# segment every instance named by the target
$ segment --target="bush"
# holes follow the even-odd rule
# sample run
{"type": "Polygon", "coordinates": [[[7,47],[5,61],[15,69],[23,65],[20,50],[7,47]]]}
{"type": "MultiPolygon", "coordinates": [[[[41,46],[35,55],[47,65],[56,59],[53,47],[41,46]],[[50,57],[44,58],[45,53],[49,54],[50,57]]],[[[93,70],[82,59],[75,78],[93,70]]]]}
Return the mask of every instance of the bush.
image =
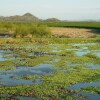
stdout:
{"type": "Polygon", "coordinates": [[[17,26],[15,30],[14,37],[24,37],[28,35],[29,30],[26,26],[20,25],[21,26],[17,26]]]}
{"type": "Polygon", "coordinates": [[[31,36],[38,37],[45,37],[50,36],[51,33],[49,29],[46,25],[40,25],[34,24],[36,25],[29,25],[31,26],[25,25],[20,25],[16,27],[14,37],[23,37],[31,35],[31,36]]]}
{"type": "Polygon", "coordinates": [[[31,34],[33,35],[31,36],[41,37],[45,37],[50,36],[51,33],[49,29],[46,25],[34,25],[32,28],[31,34]]]}
{"type": "Polygon", "coordinates": [[[9,35],[9,33],[13,34],[14,37],[23,37],[21,38],[30,36],[33,37],[31,36],[36,37],[45,37],[50,36],[51,33],[49,29],[46,25],[42,24],[33,23],[35,24],[31,23],[19,23],[15,22],[17,23],[7,22],[0,22],[0,33],[8,33],[9,35]]]}

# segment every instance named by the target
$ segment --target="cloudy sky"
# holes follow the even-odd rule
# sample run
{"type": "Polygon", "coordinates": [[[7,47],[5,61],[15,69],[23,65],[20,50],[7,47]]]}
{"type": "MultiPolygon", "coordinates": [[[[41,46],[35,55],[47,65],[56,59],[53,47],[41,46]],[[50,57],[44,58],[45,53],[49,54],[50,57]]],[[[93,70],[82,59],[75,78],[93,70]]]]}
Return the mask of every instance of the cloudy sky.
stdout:
{"type": "Polygon", "coordinates": [[[96,19],[100,19],[100,0],[0,0],[0,16],[4,16],[19,15],[23,15],[25,13],[29,12],[40,18],[42,18],[42,19],[54,17],[65,20],[86,20],[90,19],[91,20],[96,19]]]}

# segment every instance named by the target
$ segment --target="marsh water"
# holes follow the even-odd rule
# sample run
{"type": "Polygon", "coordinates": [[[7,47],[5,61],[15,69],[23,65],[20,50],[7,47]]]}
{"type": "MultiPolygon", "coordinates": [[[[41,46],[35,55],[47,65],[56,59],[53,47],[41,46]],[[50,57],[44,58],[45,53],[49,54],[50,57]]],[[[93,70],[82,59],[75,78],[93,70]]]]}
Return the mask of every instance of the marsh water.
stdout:
{"type": "Polygon", "coordinates": [[[0,71],[0,80],[1,84],[0,82],[1,87],[3,84],[4,86],[7,85],[13,86],[14,85],[23,85],[36,84],[40,84],[43,82],[39,79],[31,80],[19,79],[24,76],[25,78],[25,76],[36,75],[50,75],[50,73],[55,71],[56,70],[52,68],[50,64],[41,64],[41,65],[34,67],[18,67],[14,70],[2,71],[0,71]]]}
{"type": "MultiPolygon", "coordinates": [[[[3,68],[0,71],[0,87],[7,86],[15,86],[22,85],[43,84],[44,82],[45,81],[38,77],[52,76],[53,74],[53,73],[61,71],[66,70],[66,74],[68,69],[75,70],[79,70],[81,65],[83,70],[87,70],[100,69],[100,64],[98,61],[97,63],[89,61],[77,62],[79,61],[73,61],[70,59],[68,59],[72,57],[70,56],[77,57],[88,57],[93,56],[95,59],[96,57],[99,58],[100,56],[100,50],[98,49],[91,49],[91,45],[92,46],[98,45],[95,43],[88,43],[86,44],[51,44],[44,46],[46,45],[35,45],[22,47],[10,47],[8,48],[4,46],[3,49],[0,50],[0,63],[6,63],[10,61],[11,62],[13,67],[8,68],[9,69],[3,68]],[[64,60],[65,58],[66,65],[64,69],[62,68],[57,67],[60,61],[61,63],[62,59],[64,60]],[[24,78],[31,76],[38,76],[35,78],[24,78]],[[6,49],[6,50],[4,49],[5,47],[6,49]]],[[[93,86],[94,87],[100,87],[100,79],[99,81],[85,82],[80,82],[75,84],[68,87],[69,90],[79,90],[79,89],[93,86]]],[[[88,96],[90,98],[81,98],[81,100],[94,100],[95,97],[95,100],[100,100],[100,95],[96,93],[92,94],[92,93],[83,92],[79,92],[79,93],[73,95],[73,96],[80,95],[80,94],[88,96]]],[[[21,96],[15,96],[16,98],[26,100],[38,100],[38,99],[21,96]]],[[[2,95],[7,97],[11,97],[11,95],[2,94],[2,95]]],[[[5,66],[7,67],[7,65],[5,66]]],[[[2,67],[2,64],[1,65],[2,67]]]]}

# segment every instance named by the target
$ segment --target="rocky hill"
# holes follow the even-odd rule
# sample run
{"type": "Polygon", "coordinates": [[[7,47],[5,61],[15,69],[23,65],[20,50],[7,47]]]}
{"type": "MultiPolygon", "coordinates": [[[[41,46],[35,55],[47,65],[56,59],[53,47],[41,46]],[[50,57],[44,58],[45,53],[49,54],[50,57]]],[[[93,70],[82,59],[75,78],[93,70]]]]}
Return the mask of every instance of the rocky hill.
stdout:
{"type": "Polygon", "coordinates": [[[49,18],[43,21],[48,22],[59,22],[62,21],[56,18],[49,18]]]}
{"type": "Polygon", "coordinates": [[[0,21],[6,21],[11,22],[9,21],[18,22],[37,22],[41,20],[37,17],[29,13],[27,13],[21,16],[18,15],[14,16],[5,17],[1,16],[0,19],[0,21]]]}

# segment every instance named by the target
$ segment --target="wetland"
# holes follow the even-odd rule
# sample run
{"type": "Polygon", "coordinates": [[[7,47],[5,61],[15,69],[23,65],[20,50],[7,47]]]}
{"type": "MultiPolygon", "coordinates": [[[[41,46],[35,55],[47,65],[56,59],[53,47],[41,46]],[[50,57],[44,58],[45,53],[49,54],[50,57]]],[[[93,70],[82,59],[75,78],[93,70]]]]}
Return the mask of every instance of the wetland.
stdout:
{"type": "Polygon", "coordinates": [[[35,39],[21,39],[5,38],[1,38],[0,41],[0,99],[3,100],[56,100],[95,100],[93,99],[98,100],[100,99],[100,39],[98,38],[84,39],[78,38],[73,40],[73,38],[69,38],[63,39],[65,38],[51,39],[46,39],[35,41],[35,39]]]}

